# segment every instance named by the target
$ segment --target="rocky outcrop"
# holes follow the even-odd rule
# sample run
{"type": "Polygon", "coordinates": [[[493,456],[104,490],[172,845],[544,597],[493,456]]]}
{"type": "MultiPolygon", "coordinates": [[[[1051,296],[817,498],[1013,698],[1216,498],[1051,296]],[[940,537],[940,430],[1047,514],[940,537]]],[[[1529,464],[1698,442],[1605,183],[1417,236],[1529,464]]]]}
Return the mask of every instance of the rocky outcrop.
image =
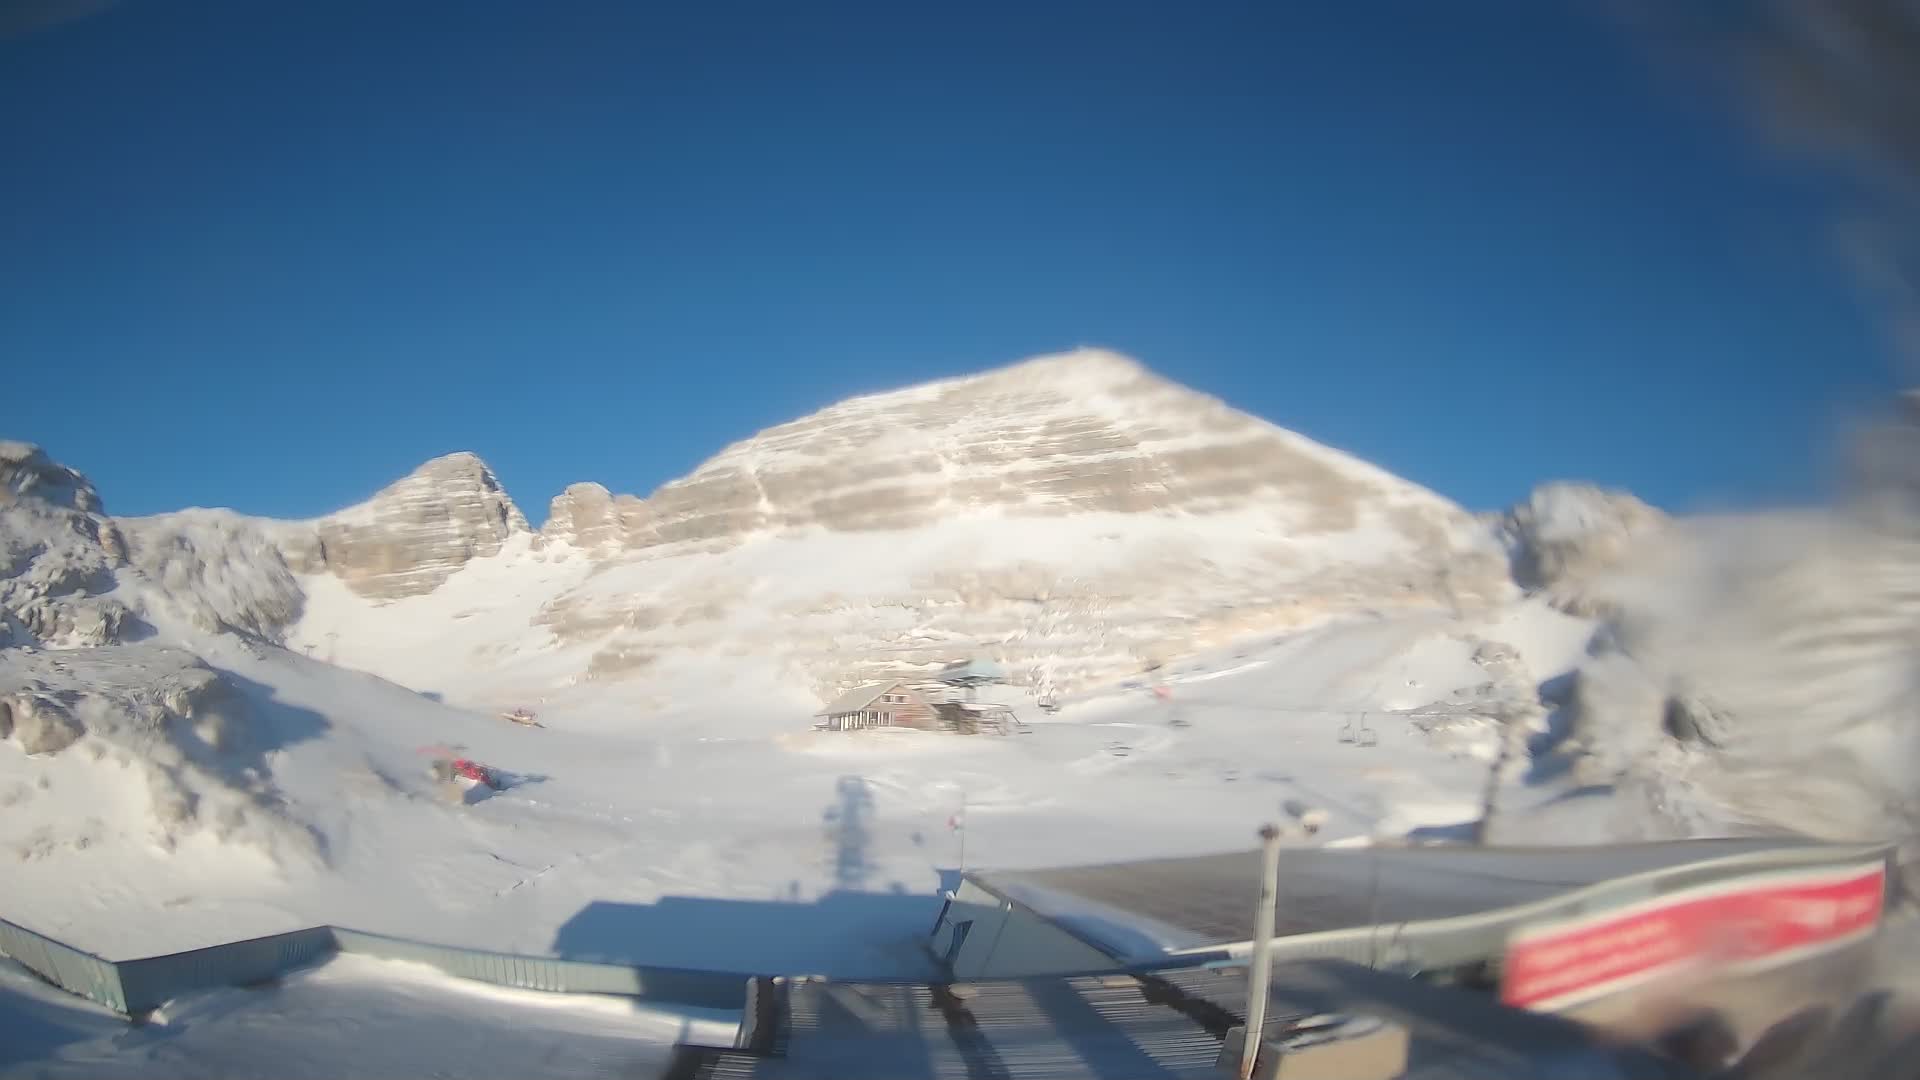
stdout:
{"type": "Polygon", "coordinates": [[[301,612],[302,594],[281,553],[278,538],[306,527],[262,522],[223,510],[195,510],[119,521],[98,513],[99,498],[85,476],[49,460],[39,449],[20,443],[0,443],[0,628],[6,638],[60,648],[92,647],[123,641],[128,631],[144,625],[139,615],[169,614],[210,632],[233,631],[272,639],[301,612]]]}
{"type": "Polygon", "coordinates": [[[1509,547],[1515,581],[1525,589],[1545,591],[1572,614],[1591,614],[1605,604],[1590,593],[1595,583],[1626,560],[1636,545],[1660,531],[1668,521],[1664,514],[1629,494],[1576,483],[1551,483],[1535,489],[1527,500],[1506,511],[1497,524],[1509,547]]]}
{"type": "Polygon", "coordinates": [[[270,531],[270,526],[225,510],[193,510],[122,521],[131,563],[154,588],[148,598],[207,632],[231,631],[272,640],[301,613],[304,596],[287,562],[281,546],[288,529],[270,531]]]}
{"type": "Polygon", "coordinates": [[[34,599],[84,595],[112,588],[112,572],[118,562],[99,539],[106,526],[89,516],[27,505],[0,507],[0,607],[16,608],[34,599]]]}
{"type": "Polygon", "coordinates": [[[649,510],[643,501],[631,495],[614,495],[598,483],[578,483],[569,486],[550,503],[548,519],[541,529],[541,539],[546,542],[562,542],[599,555],[611,555],[627,547],[638,546],[639,539],[648,536],[649,510]]]}
{"type": "Polygon", "coordinates": [[[122,632],[133,617],[126,605],[111,597],[56,597],[38,596],[12,606],[9,613],[26,632],[43,643],[64,648],[100,646],[120,640],[122,632]]]}
{"type": "MultiPolygon", "coordinates": [[[[470,560],[495,554],[512,534],[530,532],[529,525],[486,464],[472,453],[456,453],[432,460],[362,504],[320,520],[316,526],[318,562],[361,595],[379,599],[393,599],[429,593],[470,560]]],[[[311,562],[314,552],[295,543],[297,561],[311,562]]]]}
{"type": "Polygon", "coordinates": [[[125,603],[102,595],[116,588],[115,569],[125,562],[126,543],[114,522],[98,513],[99,500],[90,483],[77,472],[49,460],[37,447],[17,442],[0,442],[0,632],[0,637],[66,646],[98,645],[116,640],[131,619],[125,603]]]}
{"type": "Polygon", "coordinates": [[[169,716],[190,725],[196,737],[216,754],[231,755],[247,748],[249,715],[245,702],[228,681],[210,668],[191,667],[174,674],[160,683],[154,696],[160,706],[169,716]]]}
{"type": "MultiPolygon", "coordinates": [[[[199,832],[223,841],[252,845],[279,862],[304,862],[319,858],[319,849],[311,830],[289,818],[266,751],[277,740],[257,737],[256,731],[276,732],[273,706],[257,710],[227,676],[177,647],[146,641],[97,649],[17,653],[0,666],[0,733],[27,754],[76,754],[115,766],[114,783],[123,783],[130,771],[150,799],[148,840],[168,851],[184,837],[199,832]]],[[[34,858],[32,850],[21,850],[20,858],[34,858]]]]}
{"type": "Polygon", "coordinates": [[[10,734],[24,752],[31,755],[57,753],[77,741],[84,731],[70,713],[66,704],[50,694],[27,692],[0,700],[0,709],[9,717],[10,734]]]}
{"type": "Polygon", "coordinates": [[[29,498],[51,506],[88,513],[103,513],[102,503],[91,482],[78,471],[52,461],[41,448],[33,444],[11,440],[0,440],[0,503],[29,498]]]}

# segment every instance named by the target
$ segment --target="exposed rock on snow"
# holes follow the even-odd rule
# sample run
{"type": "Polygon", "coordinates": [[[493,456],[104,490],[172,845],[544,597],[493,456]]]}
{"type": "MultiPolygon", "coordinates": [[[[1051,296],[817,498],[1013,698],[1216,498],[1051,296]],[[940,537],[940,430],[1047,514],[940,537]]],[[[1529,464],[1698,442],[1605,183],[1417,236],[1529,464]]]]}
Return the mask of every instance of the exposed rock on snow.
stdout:
{"type": "Polygon", "coordinates": [[[25,500],[0,506],[0,577],[12,586],[34,596],[52,596],[101,591],[111,586],[110,572],[119,561],[115,552],[123,549],[117,541],[110,547],[104,538],[114,532],[111,524],[88,515],[25,500]]]}
{"type": "MultiPolygon", "coordinates": [[[[187,651],[140,642],[67,652],[0,655],[0,698],[12,723],[12,739],[28,754],[80,753],[89,764],[108,771],[96,778],[101,785],[125,785],[127,769],[144,785],[149,805],[145,841],[170,849],[189,833],[203,832],[217,839],[251,845],[278,862],[315,860],[320,850],[310,830],[287,815],[275,779],[262,758],[262,748],[285,740],[285,732],[259,739],[257,728],[273,728],[273,718],[256,714],[228,680],[187,651]]],[[[42,854],[73,839],[50,834],[32,844],[42,854]]],[[[85,833],[85,822],[67,824],[85,833]]]]}
{"type": "Polygon", "coordinates": [[[66,749],[84,733],[79,723],[71,716],[66,705],[50,694],[35,692],[23,692],[0,701],[10,718],[11,734],[26,754],[54,753],[66,749]]]}
{"type": "Polygon", "coordinates": [[[121,523],[130,544],[131,564],[157,586],[158,594],[149,597],[208,633],[228,630],[275,640],[283,627],[298,617],[304,596],[283,555],[280,545],[287,529],[272,536],[260,522],[223,510],[191,510],[139,519],[124,519],[121,523]]]}
{"type": "Polygon", "coordinates": [[[123,628],[131,618],[131,613],[124,603],[110,597],[61,597],[37,596],[15,606],[11,610],[12,617],[30,634],[45,644],[60,648],[92,647],[118,641],[123,628]]]}
{"type": "Polygon", "coordinates": [[[1515,581],[1528,590],[1546,590],[1562,607],[1579,614],[1590,614],[1598,601],[1588,591],[1598,578],[1622,565],[1637,544],[1666,525],[1665,515],[1629,494],[1582,484],[1550,483],[1535,489],[1527,500],[1509,509],[1499,523],[1511,549],[1515,581]]]}
{"type": "Polygon", "coordinates": [[[37,445],[13,440],[0,440],[0,503],[30,497],[46,504],[87,513],[103,513],[102,502],[89,480],[76,470],[55,463],[37,445]]]}
{"type": "Polygon", "coordinates": [[[208,668],[186,668],[160,682],[155,696],[160,706],[172,716],[191,723],[194,735],[217,753],[230,754],[244,749],[247,742],[247,710],[245,702],[225,679],[208,668]]]}
{"type": "MultiPolygon", "coordinates": [[[[1147,519],[1131,530],[1124,521],[1067,518],[1025,523],[961,518],[944,526],[857,541],[765,540],[743,550],[616,563],[545,604],[535,618],[561,648],[598,643],[589,675],[597,680],[660,672],[672,658],[736,656],[767,666],[828,696],[837,686],[924,673],[957,655],[980,655],[1002,664],[1017,684],[1067,691],[1136,674],[1154,663],[1253,635],[1299,629],[1345,613],[1445,608],[1450,589],[1479,589],[1479,603],[1499,595],[1505,564],[1489,550],[1429,549],[1392,537],[1372,551],[1333,552],[1294,542],[1271,519],[1232,519],[1216,529],[1184,519],[1147,519]],[[771,564],[792,568],[772,580],[758,579],[755,568],[771,564]]],[[[503,639],[496,656],[524,646],[503,639]]],[[[401,679],[403,669],[374,669],[401,679]]]]}
{"type": "Polygon", "coordinates": [[[1453,690],[1449,695],[1412,710],[1411,724],[1436,739],[1438,744],[1458,753],[1495,761],[1503,751],[1502,740],[1525,731],[1542,712],[1538,701],[1537,690],[1525,668],[1518,649],[1509,644],[1463,634],[1463,643],[1472,649],[1471,662],[1484,673],[1485,681],[1453,690]]]}
{"type": "Polygon", "coordinates": [[[560,541],[600,555],[612,554],[629,545],[631,538],[645,535],[649,514],[644,501],[630,495],[613,496],[604,486],[594,483],[577,483],[570,486],[552,500],[547,521],[540,531],[542,539],[549,542],[560,541]]]}
{"type": "Polygon", "coordinates": [[[0,625],[9,640],[18,633],[41,643],[63,647],[95,645],[115,640],[130,614],[123,603],[99,595],[115,588],[114,569],[125,561],[125,544],[113,522],[81,507],[100,505],[91,485],[78,473],[49,461],[40,450],[22,443],[0,443],[0,572],[0,625]]]}
{"type": "MultiPolygon", "coordinates": [[[[502,488],[492,471],[475,454],[461,452],[434,459],[354,508],[321,519],[316,526],[323,564],[362,596],[389,599],[429,593],[470,560],[496,554],[509,535],[530,531],[527,521],[502,488]]],[[[293,541],[296,552],[306,553],[300,540],[293,541]]]]}

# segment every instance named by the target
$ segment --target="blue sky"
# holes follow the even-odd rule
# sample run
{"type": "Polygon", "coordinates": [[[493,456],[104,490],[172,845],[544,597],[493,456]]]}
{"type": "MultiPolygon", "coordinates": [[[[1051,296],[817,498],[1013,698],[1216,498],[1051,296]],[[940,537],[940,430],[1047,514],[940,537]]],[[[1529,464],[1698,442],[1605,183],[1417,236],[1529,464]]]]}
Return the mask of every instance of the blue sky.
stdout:
{"type": "Polygon", "coordinates": [[[560,487],[584,479],[643,495],[733,440],[841,398],[1090,343],[1131,352],[1164,374],[1486,509],[1552,477],[1597,480],[1678,509],[1814,498],[1826,483],[1839,420],[1896,384],[1896,367],[1828,241],[1839,193],[1768,152],[1706,81],[1654,68],[1647,49],[1581,5],[1522,0],[1308,4],[715,2],[703,4],[127,0],[95,14],[0,41],[0,435],[33,440],[94,477],[113,512],[143,513],[195,504],[298,517],[354,502],[432,455],[478,451],[536,521],[560,487]]]}

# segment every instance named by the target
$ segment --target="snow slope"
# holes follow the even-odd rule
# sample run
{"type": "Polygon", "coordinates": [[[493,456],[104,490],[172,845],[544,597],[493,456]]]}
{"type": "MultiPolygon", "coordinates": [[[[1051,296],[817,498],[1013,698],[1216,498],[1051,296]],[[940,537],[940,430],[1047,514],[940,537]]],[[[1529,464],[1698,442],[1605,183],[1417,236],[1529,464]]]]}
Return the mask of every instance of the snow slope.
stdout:
{"type": "Polygon", "coordinates": [[[1333,815],[1330,839],[1457,824],[1474,818],[1489,750],[1422,730],[1405,710],[1484,693],[1514,677],[1475,661],[1485,627],[1424,615],[1341,621],[1164,668],[1165,698],[1144,685],[1073,697],[1052,717],[1015,702],[1029,733],[1000,738],[899,731],[842,734],[808,732],[806,711],[738,686],[690,725],[573,723],[561,712],[542,730],[447,706],[388,682],[279,649],[215,635],[194,641],[195,652],[243,690],[257,724],[258,768],[272,779],[274,822],[315,838],[310,850],[272,832],[180,835],[170,852],[155,842],[138,769],[118,754],[0,755],[0,789],[16,799],[0,822],[0,852],[20,860],[8,893],[9,918],[117,959],[324,922],[487,948],[741,970],[866,974],[920,970],[919,945],[962,853],[948,819],[962,816],[969,865],[1030,866],[1246,846],[1254,826],[1285,796],[1323,803],[1333,815]],[[453,806],[432,791],[422,749],[445,744],[515,774],[523,782],[480,802],[453,806]],[[1378,732],[1372,749],[1338,741],[1349,721],[1378,732]]]}
{"type": "Polygon", "coordinates": [[[564,547],[511,542],[498,556],[473,560],[432,594],[378,603],[357,596],[328,575],[305,578],[306,614],[289,631],[290,643],[317,656],[478,706],[509,705],[528,698],[592,712],[610,702],[646,702],[650,714],[705,710],[714,682],[787,686],[795,709],[831,697],[837,688],[900,673],[923,672],[959,655],[991,654],[1023,685],[1087,686],[1138,672],[1151,663],[1255,634],[1300,627],[1347,612],[1442,606],[1408,568],[1392,569],[1393,538],[1361,530],[1308,543],[1289,541],[1272,521],[1253,513],[1159,518],[1091,513],[1058,519],[961,517],[928,529],[844,535],[815,530],[752,541],[725,552],[689,552],[629,561],[595,562],[564,547]]]}

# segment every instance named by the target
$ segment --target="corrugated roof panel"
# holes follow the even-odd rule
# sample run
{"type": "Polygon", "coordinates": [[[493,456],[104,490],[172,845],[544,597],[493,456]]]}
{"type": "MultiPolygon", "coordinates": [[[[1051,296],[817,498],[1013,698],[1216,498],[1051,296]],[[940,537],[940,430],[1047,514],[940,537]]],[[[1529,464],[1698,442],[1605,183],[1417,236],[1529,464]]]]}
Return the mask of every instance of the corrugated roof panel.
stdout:
{"type": "MultiPolygon", "coordinates": [[[[1276,934],[1282,936],[1464,916],[1538,901],[1617,877],[1728,856],[1807,845],[1779,839],[1729,839],[1620,845],[1603,848],[1298,848],[1282,852],[1277,880],[1276,934]]],[[[1259,888],[1259,854],[1248,852],[1029,871],[975,873],[969,876],[994,892],[1018,901],[1125,961],[1145,962],[1164,952],[1251,940],[1259,888]]]]}

